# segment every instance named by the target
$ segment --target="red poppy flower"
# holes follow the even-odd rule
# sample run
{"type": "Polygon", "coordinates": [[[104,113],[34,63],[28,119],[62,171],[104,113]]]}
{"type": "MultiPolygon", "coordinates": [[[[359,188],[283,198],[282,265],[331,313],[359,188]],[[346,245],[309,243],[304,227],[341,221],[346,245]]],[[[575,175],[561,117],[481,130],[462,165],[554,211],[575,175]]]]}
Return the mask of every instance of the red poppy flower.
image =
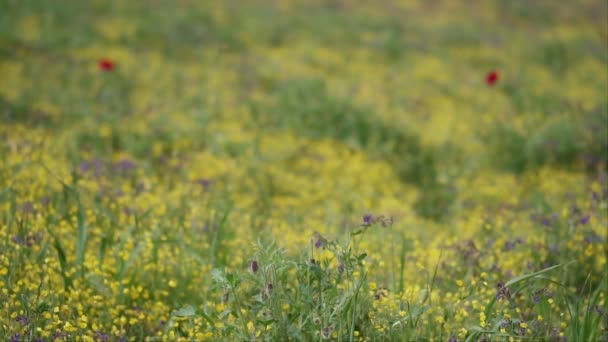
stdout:
{"type": "Polygon", "coordinates": [[[489,86],[493,86],[499,79],[499,75],[497,71],[490,71],[486,76],[486,84],[489,86]]]}
{"type": "Polygon", "coordinates": [[[112,71],[115,67],[115,63],[111,60],[106,58],[99,60],[99,68],[103,71],[112,71]]]}

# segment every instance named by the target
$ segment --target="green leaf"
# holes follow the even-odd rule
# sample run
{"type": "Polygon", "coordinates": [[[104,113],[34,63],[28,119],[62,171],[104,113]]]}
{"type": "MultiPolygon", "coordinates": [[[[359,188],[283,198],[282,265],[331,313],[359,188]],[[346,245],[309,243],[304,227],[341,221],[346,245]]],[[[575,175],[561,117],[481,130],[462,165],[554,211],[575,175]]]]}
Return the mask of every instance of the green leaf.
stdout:
{"type": "Polygon", "coordinates": [[[228,273],[226,276],[226,278],[231,287],[235,288],[239,286],[240,282],[240,281],[239,277],[232,273],[228,273]]]}
{"type": "Polygon", "coordinates": [[[77,228],[76,251],[76,257],[77,263],[81,271],[81,275],[84,275],[84,262],[88,239],[88,232],[85,215],[85,211],[79,198],[78,193],[74,192],[76,198],[77,206],[77,222],[78,226],[77,228]]]}
{"type": "Polygon", "coordinates": [[[366,258],[367,257],[367,253],[363,253],[361,254],[355,258],[358,260],[356,261],[360,262],[366,258]]]}
{"type": "Polygon", "coordinates": [[[196,314],[202,317],[209,323],[211,327],[214,327],[214,321],[207,313],[202,310],[196,310],[196,314]]]}
{"type": "Polygon", "coordinates": [[[352,232],[351,231],[351,236],[354,236],[359,235],[363,233],[364,229],[358,229],[356,230],[352,232]]]}
{"type": "Polygon", "coordinates": [[[195,309],[190,305],[188,305],[176,311],[174,311],[173,315],[177,317],[189,317],[197,315],[195,309]]]}
{"type": "Polygon", "coordinates": [[[228,281],[225,276],[223,271],[219,269],[213,269],[211,272],[212,278],[214,281],[222,285],[227,285],[228,283],[228,281]]]}
{"type": "Polygon", "coordinates": [[[562,266],[562,264],[558,264],[544,269],[540,271],[528,274],[526,274],[513,278],[505,283],[504,287],[508,287],[531,278],[533,278],[540,275],[548,272],[558,268],[562,266]]]}

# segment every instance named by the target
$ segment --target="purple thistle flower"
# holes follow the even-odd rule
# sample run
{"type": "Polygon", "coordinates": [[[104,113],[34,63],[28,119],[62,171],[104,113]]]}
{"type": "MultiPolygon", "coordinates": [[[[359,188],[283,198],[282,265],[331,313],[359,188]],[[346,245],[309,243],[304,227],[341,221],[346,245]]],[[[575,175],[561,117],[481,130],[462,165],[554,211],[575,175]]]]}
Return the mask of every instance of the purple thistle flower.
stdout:
{"type": "Polygon", "coordinates": [[[590,216],[588,215],[584,216],[579,220],[579,222],[581,225],[586,225],[588,222],[590,218],[590,216]]]}

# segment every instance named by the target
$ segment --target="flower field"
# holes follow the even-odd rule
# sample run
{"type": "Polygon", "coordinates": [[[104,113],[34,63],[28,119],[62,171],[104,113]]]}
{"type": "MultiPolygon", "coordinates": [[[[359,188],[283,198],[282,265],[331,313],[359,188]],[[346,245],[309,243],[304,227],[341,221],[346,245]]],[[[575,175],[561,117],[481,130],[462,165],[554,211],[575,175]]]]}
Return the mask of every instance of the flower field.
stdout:
{"type": "Polygon", "coordinates": [[[20,341],[608,341],[608,4],[604,1],[327,0],[123,1],[64,1],[0,0],[0,340],[20,341]]]}

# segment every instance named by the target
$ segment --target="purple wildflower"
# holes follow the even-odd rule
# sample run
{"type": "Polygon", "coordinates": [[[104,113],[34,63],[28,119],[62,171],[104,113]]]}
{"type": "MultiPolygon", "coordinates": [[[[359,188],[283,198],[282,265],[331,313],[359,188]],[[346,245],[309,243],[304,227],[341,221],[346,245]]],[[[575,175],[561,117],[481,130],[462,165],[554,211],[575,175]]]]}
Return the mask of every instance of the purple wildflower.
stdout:
{"type": "Polygon", "coordinates": [[[10,339],[9,341],[12,342],[19,342],[20,340],[20,335],[19,333],[15,333],[10,339]]]}
{"type": "Polygon", "coordinates": [[[103,333],[99,331],[96,331],[95,336],[94,334],[94,338],[96,341],[105,342],[110,341],[110,337],[107,333],[103,333]]]}
{"type": "Polygon", "coordinates": [[[581,225],[586,225],[588,222],[590,218],[590,216],[588,215],[584,216],[579,220],[579,222],[581,225]]]}
{"type": "Polygon", "coordinates": [[[449,342],[457,342],[457,339],[453,336],[452,335],[448,341],[449,342]]]}
{"type": "Polygon", "coordinates": [[[313,241],[315,241],[314,246],[316,247],[314,248],[319,248],[324,247],[327,242],[327,241],[322,235],[317,232],[316,231],[313,235],[313,241]]]}
{"type": "Polygon", "coordinates": [[[22,316],[17,317],[16,321],[21,323],[22,325],[26,325],[30,322],[29,321],[25,316],[21,315],[22,316]]]}
{"type": "Polygon", "coordinates": [[[596,233],[592,231],[592,232],[589,233],[585,235],[584,240],[587,243],[598,243],[602,242],[602,238],[596,233]]]}
{"type": "Polygon", "coordinates": [[[32,202],[27,201],[21,205],[21,211],[26,214],[29,214],[34,212],[34,206],[32,202]]]}
{"type": "Polygon", "coordinates": [[[363,216],[363,223],[365,226],[369,226],[373,224],[375,221],[375,219],[373,215],[371,214],[367,214],[363,216]]]}
{"type": "Polygon", "coordinates": [[[195,183],[201,186],[205,192],[209,191],[210,188],[212,184],[212,181],[208,179],[204,178],[200,178],[200,179],[195,180],[195,183]]]}
{"type": "Polygon", "coordinates": [[[81,161],[79,168],[81,173],[86,173],[90,168],[89,162],[85,161],[83,161],[82,163],[81,161]]]}
{"type": "Polygon", "coordinates": [[[47,206],[50,202],[50,200],[51,200],[49,196],[46,196],[42,198],[41,201],[40,201],[43,206],[47,206]]]}
{"type": "Polygon", "coordinates": [[[496,300],[498,301],[504,298],[507,298],[509,301],[511,298],[512,294],[509,288],[504,286],[504,284],[500,283],[498,283],[497,286],[497,291],[496,300]]]}
{"type": "Polygon", "coordinates": [[[91,159],[93,160],[89,160],[81,162],[79,168],[81,173],[83,174],[88,172],[89,171],[93,171],[94,175],[99,175],[101,172],[104,166],[102,161],[98,159],[91,159]]]}
{"type": "Polygon", "coordinates": [[[114,168],[118,171],[126,172],[131,170],[135,168],[135,164],[130,160],[125,158],[126,159],[121,159],[121,160],[114,164],[114,168]]]}

